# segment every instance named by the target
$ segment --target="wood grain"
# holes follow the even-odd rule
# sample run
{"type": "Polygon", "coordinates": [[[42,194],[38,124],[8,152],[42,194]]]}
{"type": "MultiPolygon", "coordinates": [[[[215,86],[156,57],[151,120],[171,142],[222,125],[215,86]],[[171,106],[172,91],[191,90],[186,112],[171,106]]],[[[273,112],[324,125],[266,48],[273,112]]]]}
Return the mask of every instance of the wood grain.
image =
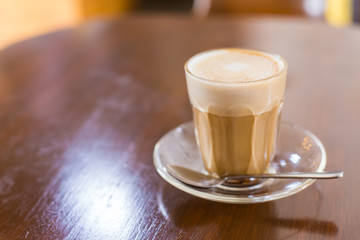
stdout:
{"type": "Polygon", "coordinates": [[[320,21],[283,17],[278,18],[258,17],[226,18],[211,18],[205,21],[196,20],[183,16],[129,16],[124,18],[93,21],[76,28],[53,33],[13,45],[0,51],[0,239],[356,239],[359,235],[360,209],[357,205],[360,201],[358,148],[359,140],[360,67],[358,59],[360,55],[360,29],[357,25],[346,29],[334,29],[320,21]],[[252,48],[278,53],[288,60],[289,69],[283,118],[312,130],[323,142],[328,152],[327,169],[345,169],[345,176],[342,180],[319,181],[309,188],[293,196],[272,202],[249,205],[236,205],[216,203],[193,197],[170,186],[157,174],[152,162],[152,151],[157,140],[170,129],[192,118],[185,83],[183,64],[192,55],[202,50],[229,46],[252,48]]]}

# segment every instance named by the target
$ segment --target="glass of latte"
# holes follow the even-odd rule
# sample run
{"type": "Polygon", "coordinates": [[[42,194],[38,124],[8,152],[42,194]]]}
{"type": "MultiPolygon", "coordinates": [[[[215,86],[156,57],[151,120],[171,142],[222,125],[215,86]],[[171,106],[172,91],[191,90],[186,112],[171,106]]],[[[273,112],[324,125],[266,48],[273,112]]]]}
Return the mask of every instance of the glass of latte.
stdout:
{"type": "Polygon", "coordinates": [[[280,120],[286,81],[287,65],[285,60],[278,55],[253,50],[229,48],[211,50],[200,53],[190,58],[185,65],[188,94],[192,105],[196,139],[203,161],[206,170],[212,175],[220,177],[243,174],[255,174],[268,172],[270,164],[275,154],[275,147],[280,120]]]}

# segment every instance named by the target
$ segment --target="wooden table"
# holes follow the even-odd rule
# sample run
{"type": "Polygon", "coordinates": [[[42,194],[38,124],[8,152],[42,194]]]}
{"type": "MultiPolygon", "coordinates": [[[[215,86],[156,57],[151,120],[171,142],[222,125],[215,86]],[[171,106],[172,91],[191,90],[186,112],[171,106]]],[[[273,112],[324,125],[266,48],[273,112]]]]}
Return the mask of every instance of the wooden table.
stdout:
{"type": "Polygon", "coordinates": [[[16,44],[0,52],[0,239],[7,239],[358,239],[360,235],[360,163],[359,159],[360,129],[360,26],[355,26],[344,29],[335,29],[320,21],[292,18],[245,17],[241,18],[215,18],[204,21],[182,16],[134,16],[117,19],[93,21],[76,28],[57,32],[16,44]],[[324,143],[328,156],[327,170],[344,169],[345,177],[339,180],[318,181],[309,188],[293,196],[267,203],[244,205],[216,203],[191,196],[169,185],[157,173],[153,165],[153,147],[160,137],[172,128],[192,118],[185,82],[183,64],[192,55],[202,50],[228,46],[251,48],[280,53],[288,60],[289,68],[283,119],[301,125],[315,133],[324,143]]]}

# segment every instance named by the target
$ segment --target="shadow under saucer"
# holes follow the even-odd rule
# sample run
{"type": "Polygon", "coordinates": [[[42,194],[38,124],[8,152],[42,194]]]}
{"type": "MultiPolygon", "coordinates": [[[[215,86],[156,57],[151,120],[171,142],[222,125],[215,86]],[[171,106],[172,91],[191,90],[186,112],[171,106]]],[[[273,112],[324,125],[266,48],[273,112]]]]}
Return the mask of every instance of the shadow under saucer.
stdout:
{"type": "Polygon", "coordinates": [[[338,228],[336,224],[330,221],[317,219],[321,208],[322,196],[321,190],[316,186],[309,189],[314,198],[308,201],[314,203],[308,206],[314,215],[298,214],[299,218],[292,218],[293,214],[288,217],[283,212],[283,206],[291,204],[297,201],[304,201],[300,198],[296,199],[287,199],[256,204],[228,204],[209,201],[186,194],[173,189],[170,185],[163,182],[160,186],[157,196],[157,200],[158,208],[165,220],[179,229],[188,238],[196,237],[194,231],[196,228],[196,234],[213,238],[222,239],[287,239],[304,231],[324,235],[335,236],[338,232],[338,228]]]}

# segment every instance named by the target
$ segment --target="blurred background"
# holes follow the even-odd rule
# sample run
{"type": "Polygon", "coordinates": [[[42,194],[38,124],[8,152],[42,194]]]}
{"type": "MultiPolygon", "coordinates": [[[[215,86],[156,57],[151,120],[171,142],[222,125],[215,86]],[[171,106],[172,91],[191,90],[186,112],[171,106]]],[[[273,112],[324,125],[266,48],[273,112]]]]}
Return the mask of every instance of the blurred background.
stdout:
{"type": "Polygon", "coordinates": [[[0,0],[0,49],[27,38],[48,32],[64,28],[75,26],[81,22],[97,18],[133,14],[151,14],[155,13],[176,14],[187,14],[194,17],[201,18],[206,18],[213,15],[225,14],[232,15],[257,14],[264,14],[291,15],[302,17],[319,18],[332,25],[338,27],[345,27],[360,22],[360,0],[0,0]]]}

